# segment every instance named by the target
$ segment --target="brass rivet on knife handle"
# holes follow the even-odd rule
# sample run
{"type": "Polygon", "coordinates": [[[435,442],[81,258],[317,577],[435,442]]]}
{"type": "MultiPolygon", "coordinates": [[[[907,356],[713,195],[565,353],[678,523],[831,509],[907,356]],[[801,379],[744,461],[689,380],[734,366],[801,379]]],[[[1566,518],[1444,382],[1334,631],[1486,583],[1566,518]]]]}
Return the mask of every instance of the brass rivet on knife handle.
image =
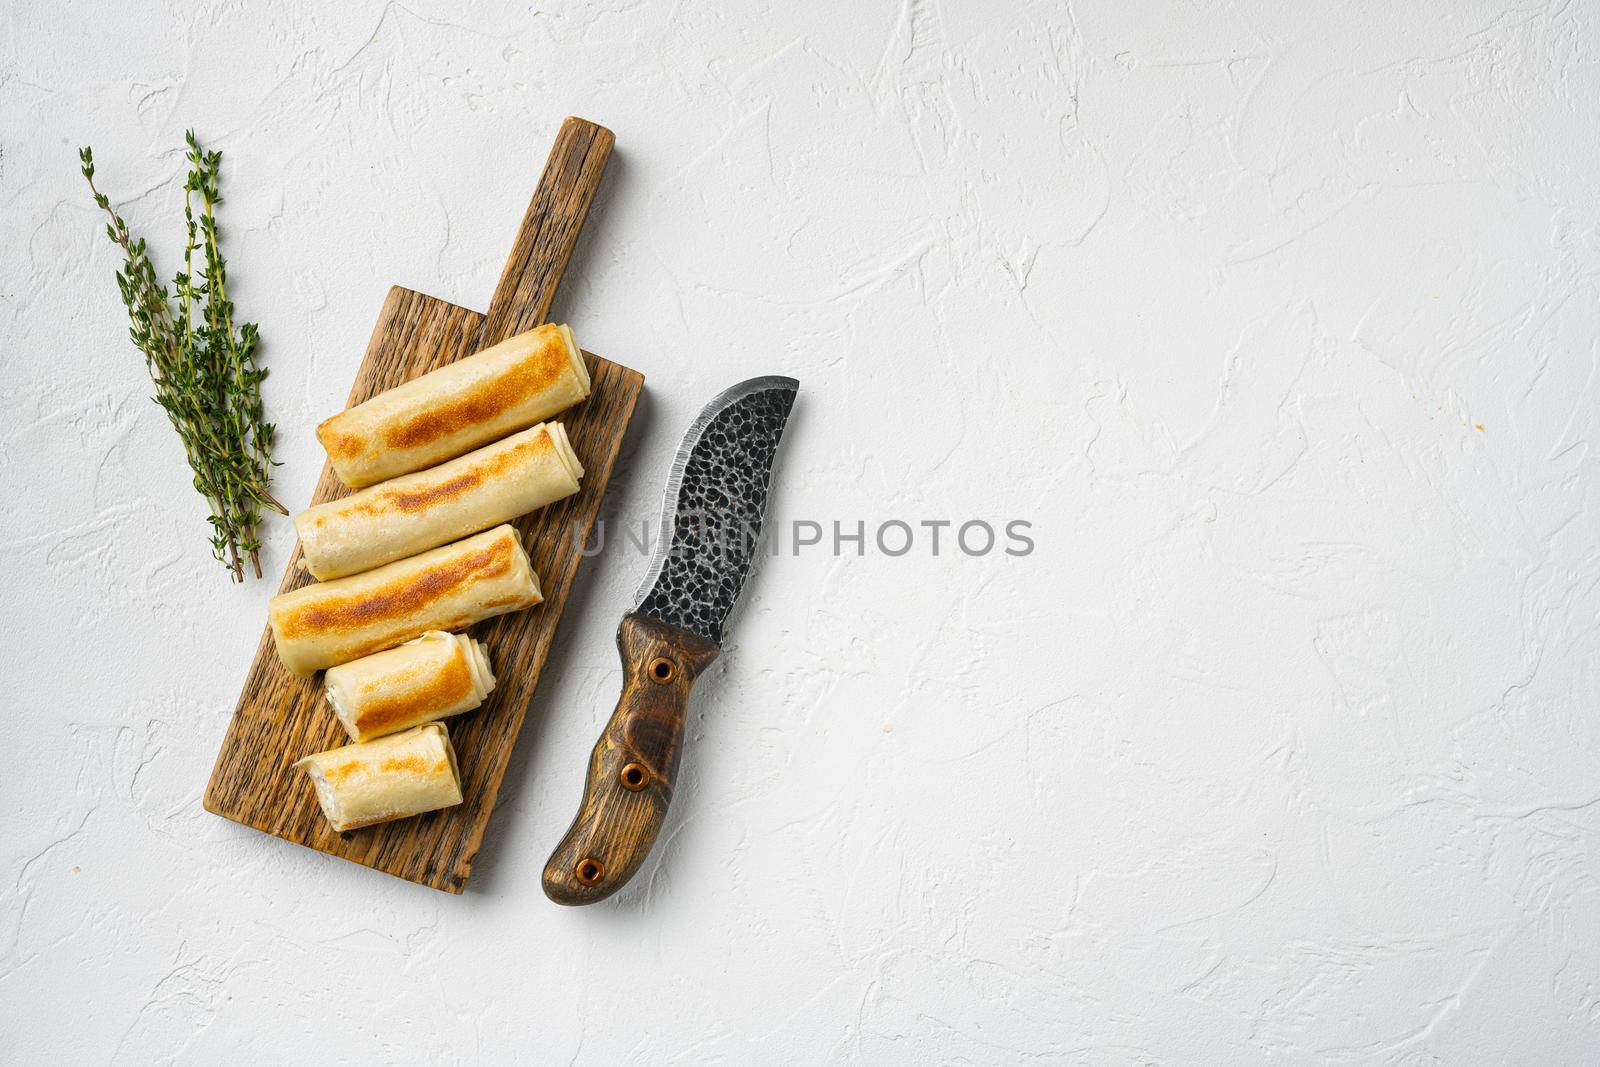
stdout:
{"type": "Polygon", "coordinates": [[[619,776],[623,786],[630,791],[635,792],[642,790],[649,782],[651,777],[648,770],[636,762],[630,762],[622,768],[619,776]]]}
{"type": "Polygon", "coordinates": [[[593,858],[584,858],[577,863],[574,869],[574,876],[583,886],[592,886],[597,884],[602,878],[604,874],[604,866],[593,858]]]}
{"type": "Polygon", "coordinates": [[[671,660],[664,657],[658,657],[649,664],[648,673],[651,680],[658,684],[667,684],[672,680],[675,673],[675,667],[671,660]]]}
{"type": "Polygon", "coordinates": [[[670,803],[684,737],[689,695],[695,679],[719,655],[719,646],[705,638],[640,614],[626,614],[618,631],[618,645],[624,668],[623,694],[593,750],[578,815],[545,866],[542,880],[544,891],[556,904],[581,905],[605,899],[628,882],[646,859],[657,837],[670,803]],[[582,876],[585,862],[597,864],[601,872],[591,881],[582,876]],[[657,679],[654,667],[664,661],[670,669],[667,679],[657,679]],[[630,767],[642,772],[637,787],[628,778],[630,767]]]}
{"type": "Polygon", "coordinates": [[[610,130],[574,116],[564,120],[520,227],[492,299],[480,340],[482,348],[543,324],[596,192],[615,141],[610,130]]]}

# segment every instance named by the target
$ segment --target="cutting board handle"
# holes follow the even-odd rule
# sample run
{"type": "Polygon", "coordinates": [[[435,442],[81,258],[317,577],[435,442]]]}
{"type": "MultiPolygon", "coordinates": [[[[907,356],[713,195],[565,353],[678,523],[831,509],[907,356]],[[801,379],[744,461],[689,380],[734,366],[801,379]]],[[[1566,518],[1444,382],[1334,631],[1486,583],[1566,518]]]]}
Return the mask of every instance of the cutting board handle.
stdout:
{"type": "Polygon", "coordinates": [[[616,138],[610,130],[581,118],[565,118],[526,212],[489,307],[479,342],[484,348],[543,323],[598,188],[616,138]]]}

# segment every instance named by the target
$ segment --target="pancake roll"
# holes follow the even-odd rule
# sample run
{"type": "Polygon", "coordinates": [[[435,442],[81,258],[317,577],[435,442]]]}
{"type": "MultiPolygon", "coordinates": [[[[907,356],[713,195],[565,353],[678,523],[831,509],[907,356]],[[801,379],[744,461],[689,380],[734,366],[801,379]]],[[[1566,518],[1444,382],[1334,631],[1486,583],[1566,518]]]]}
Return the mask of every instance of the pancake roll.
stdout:
{"type": "Polygon", "coordinates": [[[583,356],[567,325],[546,324],[390,389],[319,424],[316,432],[338,477],[347,487],[358,488],[439,464],[506,435],[526,429],[588,397],[591,383],[583,356]]]}
{"type": "Polygon", "coordinates": [[[430,723],[411,730],[306,756],[293,765],[307,775],[314,787],[320,805],[334,832],[343,832],[452,806],[462,802],[459,768],[446,729],[441,723],[430,723]]]}
{"type": "Polygon", "coordinates": [[[513,519],[577,492],[583,471],[561,422],[536,426],[424,471],[394,478],[341,499],[311,507],[294,518],[302,551],[301,566],[318,579],[327,580],[357,573],[397,560],[513,519]]]}
{"type": "Polygon", "coordinates": [[[460,631],[479,621],[541,602],[539,585],[516,529],[506,524],[456,542],[366,572],[277,594],[269,602],[269,621],[279,658],[290,672],[300,677],[400,645],[431,630],[460,631]]]}
{"type": "Polygon", "coordinates": [[[325,676],[326,696],[335,714],[353,742],[363,742],[478,708],[496,685],[484,645],[470,636],[431,630],[420,637],[394,648],[327,669],[325,676]]]}

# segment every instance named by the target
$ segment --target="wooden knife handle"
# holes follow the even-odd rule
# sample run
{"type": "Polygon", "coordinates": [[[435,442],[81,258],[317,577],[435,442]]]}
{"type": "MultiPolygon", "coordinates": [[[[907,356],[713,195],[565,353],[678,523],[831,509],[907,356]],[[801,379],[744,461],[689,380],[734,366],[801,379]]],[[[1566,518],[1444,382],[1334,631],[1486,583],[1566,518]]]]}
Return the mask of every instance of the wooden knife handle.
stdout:
{"type": "Polygon", "coordinates": [[[545,895],[560,905],[582,905],[605,899],[628,882],[645,860],[657,837],[672,796],[683,740],[689,694],[696,678],[719,654],[720,648],[706,638],[632,612],[623,618],[617,638],[624,671],[623,689],[616,708],[592,752],[581,805],[573,823],[547,863],[542,880],[545,895]]]}

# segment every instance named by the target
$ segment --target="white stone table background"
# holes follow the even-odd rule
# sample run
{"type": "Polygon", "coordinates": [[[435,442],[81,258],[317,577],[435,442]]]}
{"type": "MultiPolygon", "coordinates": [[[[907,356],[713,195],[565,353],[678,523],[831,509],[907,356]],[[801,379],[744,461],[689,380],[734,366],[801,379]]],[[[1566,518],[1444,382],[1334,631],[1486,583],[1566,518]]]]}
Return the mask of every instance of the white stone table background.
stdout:
{"type": "Polygon", "coordinates": [[[715,1062],[1591,1062],[1600,1054],[1600,529],[1595,462],[1600,275],[1600,11],[1592,2],[1368,2],[793,3],[179,3],[7,1],[0,33],[0,551],[6,606],[0,823],[0,1048],[16,1063],[715,1062]],[[603,906],[569,912],[543,900],[537,871],[572,814],[588,750],[619,685],[612,633],[644,561],[610,553],[586,567],[516,754],[469,893],[448,898],[212,818],[199,799],[293,535],[285,520],[269,524],[268,580],[231,587],[205,550],[202,511],[126,334],[109,247],[77,173],[76,146],[94,144],[105,188],[173,270],[186,126],[225,151],[224,233],[242,314],[262,323],[285,501],[303,507],[321,461],[310,429],[341,405],[386,288],[396,282],[482,308],[559,121],[572,112],[615,129],[619,149],[556,310],[588,347],[646,372],[649,394],[608,500],[613,523],[650,516],[675,438],[712,392],[750,373],[791,372],[804,382],[776,500],[778,520],[1029,519],[1038,548],[1026,557],[802,551],[759,568],[723,661],[700,686],[682,787],[660,847],[633,887],[603,906]]]}

